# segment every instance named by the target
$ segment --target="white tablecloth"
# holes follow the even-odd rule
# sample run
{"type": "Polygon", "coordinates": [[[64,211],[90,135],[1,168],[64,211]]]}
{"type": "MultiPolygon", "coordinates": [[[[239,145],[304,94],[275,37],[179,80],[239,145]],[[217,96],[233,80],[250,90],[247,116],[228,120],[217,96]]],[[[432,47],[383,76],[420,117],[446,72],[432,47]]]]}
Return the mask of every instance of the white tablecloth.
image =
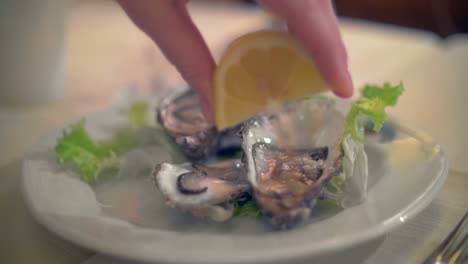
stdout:
{"type": "MultiPolygon", "coordinates": [[[[117,6],[106,1],[82,1],[72,3],[67,24],[67,84],[65,88],[65,98],[47,105],[10,108],[0,107],[0,177],[0,209],[2,216],[0,231],[0,263],[77,263],[95,264],[128,263],[106,257],[90,250],[77,247],[55,236],[36,223],[24,206],[19,189],[20,161],[25,150],[48,130],[65,122],[106,106],[111,94],[123,87],[134,86],[149,90],[156,83],[162,84],[177,81],[177,75],[147,37],[136,29],[117,6]]],[[[468,208],[468,166],[463,161],[468,153],[468,141],[463,138],[468,126],[462,110],[466,108],[461,99],[468,98],[466,86],[468,53],[466,37],[460,36],[446,44],[441,44],[432,34],[347,20],[342,22],[342,31],[349,53],[352,73],[357,87],[367,82],[404,81],[407,91],[399,106],[392,111],[399,119],[425,129],[441,141],[451,157],[451,169],[447,182],[434,202],[418,216],[399,228],[379,239],[335,255],[305,260],[304,263],[418,263],[447,235],[468,208]]],[[[242,31],[263,28],[269,20],[261,11],[193,5],[191,9],[195,20],[200,26],[211,47],[217,55],[228,41],[242,31]],[[212,23],[223,19],[222,29],[220,23],[212,23]]]]}

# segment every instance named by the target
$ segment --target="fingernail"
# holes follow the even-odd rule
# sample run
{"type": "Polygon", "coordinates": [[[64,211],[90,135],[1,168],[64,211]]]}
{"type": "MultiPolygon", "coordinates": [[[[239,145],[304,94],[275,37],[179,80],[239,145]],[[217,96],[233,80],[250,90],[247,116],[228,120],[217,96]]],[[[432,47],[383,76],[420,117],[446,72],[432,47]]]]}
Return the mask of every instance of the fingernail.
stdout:
{"type": "Polygon", "coordinates": [[[350,67],[349,62],[347,57],[345,65],[345,72],[347,87],[346,92],[347,90],[347,97],[351,97],[353,94],[354,90],[354,86],[350,69],[350,67]]]}
{"type": "Polygon", "coordinates": [[[340,75],[336,76],[332,82],[333,90],[336,95],[343,98],[348,98],[352,96],[354,88],[353,87],[353,83],[351,75],[348,64],[342,66],[342,69],[338,72],[342,73],[340,75]]]}
{"type": "Polygon", "coordinates": [[[203,113],[208,123],[213,124],[214,124],[213,113],[212,113],[210,101],[208,99],[205,95],[199,95],[200,99],[200,102],[203,113]]]}

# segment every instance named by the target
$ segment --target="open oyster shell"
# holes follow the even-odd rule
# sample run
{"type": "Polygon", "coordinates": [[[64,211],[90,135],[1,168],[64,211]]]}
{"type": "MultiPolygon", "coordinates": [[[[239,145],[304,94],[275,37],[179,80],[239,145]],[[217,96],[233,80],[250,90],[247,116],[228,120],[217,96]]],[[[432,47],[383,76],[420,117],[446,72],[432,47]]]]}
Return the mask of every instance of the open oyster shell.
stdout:
{"type": "Polygon", "coordinates": [[[345,122],[342,114],[336,109],[331,101],[317,100],[303,100],[281,106],[270,113],[259,114],[239,127],[219,132],[204,119],[197,97],[191,92],[185,92],[165,99],[161,105],[158,116],[159,120],[189,158],[197,162],[211,157],[222,148],[228,148],[240,144],[241,138],[244,152],[243,163],[235,162],[206,166],[187,164],[174,165],[165,163],[158,166],[154,174],[154,178],[159,189],[165,196],[168,205],[191,213],[196,216],[208,216],[215,220],[224,221],[232,216],[233,209],[229,202],[236,199],[249,192],[253,196],[264,215],[276,229],[288,229],[308,219],[318,199],[324,199],[327,195],[324,184],[334,176],[341,172],[343,153],[341,145],[345,122]]]}
{"type": "Polygon", "coordinates": [[[250,185],[247,180],[245,166],[237,160],[231,160],[212,164],[207,166],[187,163],[176,165],[165,163],[158,165],[153,174],[156,185],[166,198],[166,202],[169,206],[177,208],[181,210],[190,212],[196,216],[208,216],[212,219],[218,221],[223,221],[229,219],[232,215],[234,209],[228,202],[236,199],[247,193],[250,189],[250,185]]]}
{"type": "Polygon", "coordinates": [[[185,154],[190,160],[197,161],[202,160],[212,155],[216,152],[225,149],[236,148],[240,149],[241,139],[238,134],[240,126],[235,127],[221,131],[218,131],[215,126],[209,123],[205,118],[202,112],[197,95],[192,90],[174,93],[163,100],[160,105],[157,117],[159,122],[182,149],[185,154]]]}
{"type": "Polygon", "coordinates": [[[166,130],[175,140],[189,159],[194,160],[199,160],[208,156],[214,152],[216,148],[218,139],[218,130],[206,120],[202,113],[198,98],[194,92],[189,91],[181,94],[174,94],[166,98],[161,102],[157,116],[159,121],[166,130]]]}
{"type": "Polygon", "coordinates": [[[286,229],[291,228],[308,218],[317,200],[325,196],[324,183],[340,172],[343,153],[341,146],[341,142],[344,129],[344,116],[333,107],[331,102],[320,100],[304,100],[283,106],[275,110],[273,114],[260,114],[245,124],[242,134],[244,151],[248,169],[248,179],[252,187],[253,196],[262,210],[264,215],[276,229],[286,229]]]}

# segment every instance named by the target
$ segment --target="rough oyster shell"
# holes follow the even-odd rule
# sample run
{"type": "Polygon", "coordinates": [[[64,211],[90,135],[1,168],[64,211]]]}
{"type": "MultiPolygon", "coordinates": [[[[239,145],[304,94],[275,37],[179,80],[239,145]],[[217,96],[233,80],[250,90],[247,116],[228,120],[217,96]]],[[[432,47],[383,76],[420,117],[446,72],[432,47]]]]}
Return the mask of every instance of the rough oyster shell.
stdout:
{"type": "Polygon", "coordinates": [[[253,188],[252,192],[257,203],[261,208],[265,217],[278,229],[284,229],[291,228],[308,218],[317,200],[325,195],[323,184],[340,171],[342,155],[341,140],[344,129],[344,116],[333,107],[331,102],[320,100],[304,100],[283,106],[275,111],[274,114],[262,114],[255,117],[246,124],[242,133],[244,150],[248,167],[248,179],[253,188]]]}
{"type": "Polygon", "coordinates": [[[218,131],[215,126],[209,123],[205,118],[203,114],[199,103],[199,99],[193,91],[189,90],[183,92],[179,92],[167,97],[162,101],[158,110],[158,120],[166,130],[175,140],[189,159],[195,161],[203,160],[218,151],[225,149],[237,148],[240,149],[241,143],[241,139],[239,135],[240,126],[235,127],[221,131],[218,131]]]}
{"type": "Polygon", "coordinates": [[[158,120],[170,135],[174,138],[176,142],[182,149],[188,158],[192,160],[200,160],[212,154],[216,149],[218,138],[218,130],[206,120],[202,113],[198,98],[192,90],[181,94],[174,94],[166,98],[161,102],[157,116],[158,120]]]}

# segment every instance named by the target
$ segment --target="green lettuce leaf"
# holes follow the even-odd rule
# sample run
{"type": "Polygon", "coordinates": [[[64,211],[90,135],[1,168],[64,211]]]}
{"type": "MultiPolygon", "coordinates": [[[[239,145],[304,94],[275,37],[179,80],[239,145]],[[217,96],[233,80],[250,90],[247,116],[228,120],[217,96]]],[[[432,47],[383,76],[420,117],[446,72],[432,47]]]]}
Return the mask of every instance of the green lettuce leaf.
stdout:
{"type": "Polygon", "coordinates": [[[103,171],[109,169],[117,169],[121,166],[121,161],[118,156],[136,146],[137,146],[139,134],[141,130],[145,125],[149,125],[149,105],[147,101],[139,101],[132,104],[128,112],[129,123],[129,127],[123,129],[118,132],[110,139],[101,141],[95,141],[86,130],[84,120],[70,126],[68,130],[65,130],[62,136],[58,141],[55,149],[58,161],[62,164],[68,162],[74,164],[83,180],[89,183],[95,183],[103,171]]]}
{"type": "Polygon", "coordinates": [[[392,86],[387,83],[382,87],[370,85],[366,85],[362,91],[362,97],[353,104],[346,118],[345,131],[346,134],[350,134],[355,140],[363,141],[364,131],[360,118],[364,115],[366,115],[373,121],[374,125],[373,129],[377,132],[381,129],[383,124],[387,117],[385,110],[386,106],[393,106],[397,104],[398,99],[404,90],[402,83],[396,86],[392,86]]]}
{"type": "Polygon", "coordinates": [[[58,161],[62,164],[70,161],[75,165],[83,180],[87,182],[95,182],[102,171],[109,169],[115,169],[119,167],[120,161],[112,150],[111,148],[104,147],[94,141],[84,127],[86,121],[82,120],[75,124],[71,125],[69,131],[64,131],[63,136],[58,141],[55,149],[58,161]]]}
{"type": "Polygon", "coordinates": [[[117,156],[129,150],[134,147],[138,144],[138,139],[134,130],[127,129],[123,129],[118,132],[111,138],[106,140],[100,141],[96,144],[98,145],[99,153],[103,155],[107,155],[109,153],[115,153],[117,156]]]}
{"type": "Polygon", "coordinates": [[[345,121],[345,132],[341,143],[344,153],[342,164],[343,173],[332,178],[325,186],[327,190],[330,200],[334,201],[342,207],[345,208],[358,204],[366,197],[368,173],[368,161],[364,141],[364,123],[361,117],[368,116],[372,122],[374,131],[378,132],[382,128],[384,121],[388,118],[385,109],[388,106],[394,106],[397,102],[404,90],[403,85],[392,86],[386,82],[382,87],[370,85],[366,85],[361,91],[361,96],[351,107],[345,121]]]}
{"type": "Polygon", "coordinates": [[[262,213],[260,209],[252,198],[250,197],[248,198],[245,197],[238,199],[231,202],[232,205],[234,205],[234,211],[233,216],[247,217],[251,217],[258,218],[262,217],[262,213]]]}
{"type": "Polygon", "coordinates": [[[137,130],[141,128],[148,123],[149,113],[149,103],[146,101],[137,101],[130,107],[129,114],[130,125],[132,129],[137,130]]]}

